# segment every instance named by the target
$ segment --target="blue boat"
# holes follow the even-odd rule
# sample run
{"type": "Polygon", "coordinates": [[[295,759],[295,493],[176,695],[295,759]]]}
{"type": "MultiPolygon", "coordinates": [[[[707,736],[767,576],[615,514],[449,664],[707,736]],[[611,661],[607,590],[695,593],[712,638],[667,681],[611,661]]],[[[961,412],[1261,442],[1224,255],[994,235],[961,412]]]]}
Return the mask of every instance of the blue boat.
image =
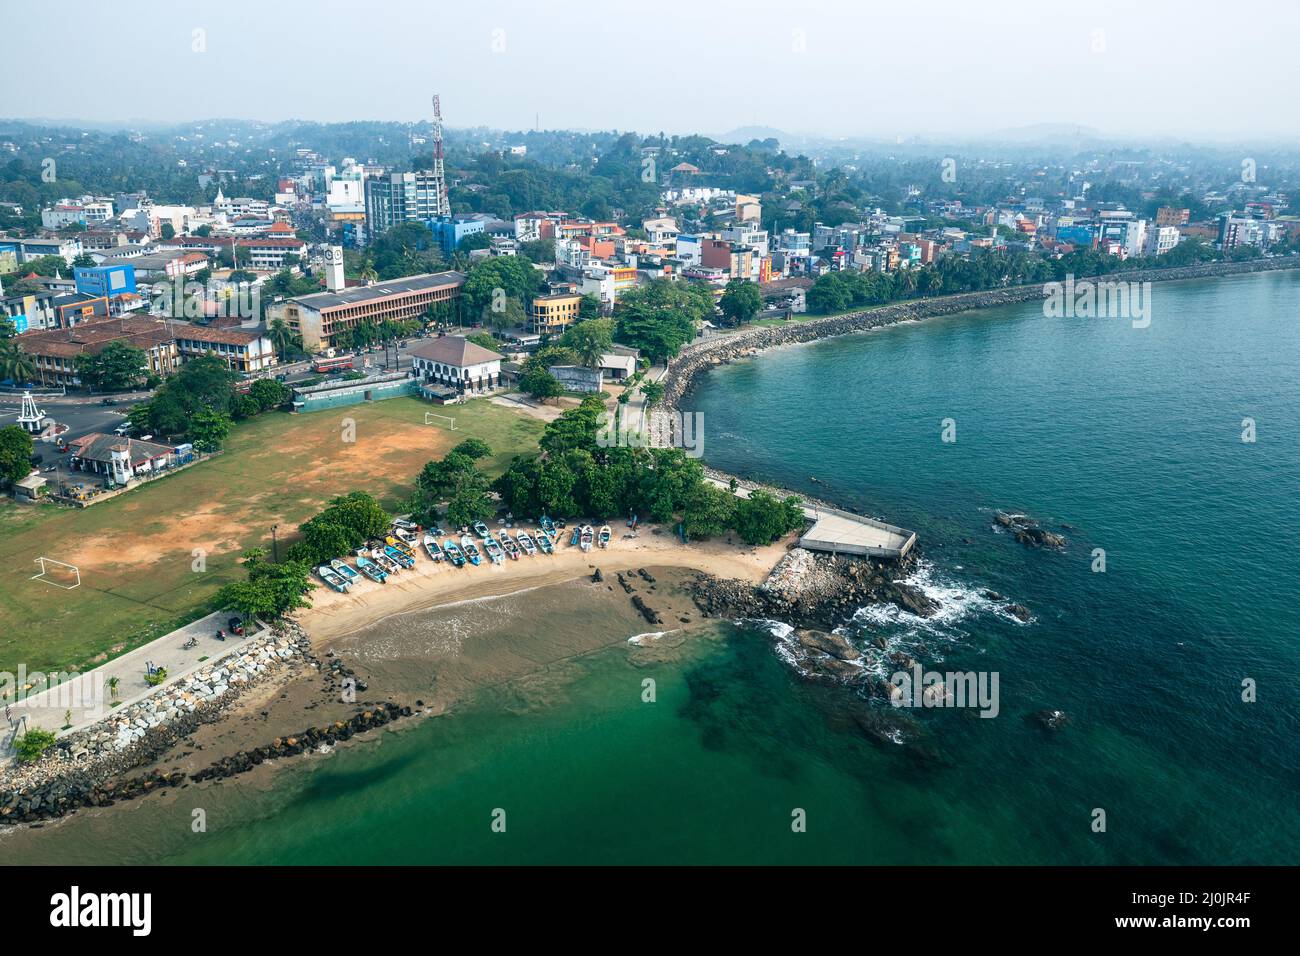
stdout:
{"type": "Polygon", "coordinates": [[[317,568],[317,574],[326,584],[334,590],[341,593],[346,592],[350,586],[340,575],[327,565],[322,565],[317,568]]]}
{"type": "Polygon", "coordinates": [[[580,538],[580,528],[576,526],[574,528],[569,542],[570,546],[577,546],[580,538]]]}
{"type": "Polygon", "coordinates": [[[393,545],[386,545],[383,552],[393,561],[405,568],[410,568],[414,567],[415,562],[413,557],[393,545]]]}
{"type": "Polygon", "coordinates": [[[372,561],[368,557],[362,556],[358,556],[356,562],[358,569],[369,578],[379,583],[385,583],[388,575],[378,564],[372,561]]]}
{"type": "Polygon", "coordinates": [[[556,529],[553,521],[547,515],[543,515],[539,520],[539,524],[543,533],[548,536],[554,537],[556,533],[556,529]]]}
{"type": "Polygon", "coordinates": [[[469,536],[466,535],[461,538],[461,550],[470,563],[477,566],[481,563],[481,556],[477,547],[469,536]]]}
{"type": "Polygon", "coordinates": [[[466,563],[466,558],[459,547],[451,539],[447,539],[443,544],[443,552],[446,556],[448,560],[454,567],[459,568],[463,567],[466,563]]]}

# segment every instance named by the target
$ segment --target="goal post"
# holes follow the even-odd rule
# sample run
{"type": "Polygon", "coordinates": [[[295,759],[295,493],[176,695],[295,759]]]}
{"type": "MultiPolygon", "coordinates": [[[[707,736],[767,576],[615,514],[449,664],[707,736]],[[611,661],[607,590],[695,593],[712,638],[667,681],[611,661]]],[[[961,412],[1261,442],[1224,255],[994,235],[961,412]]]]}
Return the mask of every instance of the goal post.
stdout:
{"type": "Polygon", "coordinates": [[[425,419],[424,423],[427,425],[445,423],[450,430],[456,430],[455,421],[454,417],[431,412],[425,412],[425,419]]]}
{"type": "Polygon", "coordinates": [[[40,567],[40,571],[30,579],[41,581],[63,589],[70,590],[79,586],[81,582],[79,569],[74,565],[41,556],[34,560],[40,567]]]}

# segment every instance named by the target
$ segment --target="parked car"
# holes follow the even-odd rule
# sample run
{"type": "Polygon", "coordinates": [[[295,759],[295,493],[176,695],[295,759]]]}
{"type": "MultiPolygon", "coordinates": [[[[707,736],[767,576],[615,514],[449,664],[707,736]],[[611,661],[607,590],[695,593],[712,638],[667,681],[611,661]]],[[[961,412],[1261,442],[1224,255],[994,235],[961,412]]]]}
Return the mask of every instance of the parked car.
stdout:
{"type": "Polygon", "coordinates": [[[114,406],[118,403],[117,399],[107,397],[101,400],[100,404],[104,406],[114,406]]]}

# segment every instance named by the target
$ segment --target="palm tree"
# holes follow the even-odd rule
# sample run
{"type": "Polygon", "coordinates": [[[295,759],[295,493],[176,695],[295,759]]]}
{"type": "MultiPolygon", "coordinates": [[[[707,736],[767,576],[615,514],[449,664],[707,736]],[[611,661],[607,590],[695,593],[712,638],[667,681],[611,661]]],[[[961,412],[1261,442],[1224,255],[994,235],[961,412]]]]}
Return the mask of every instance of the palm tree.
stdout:
{"type": "Polygon", "coordinates": [[[275,349],[281,360],[285,358],[293,344],[296,336],[292,330],[282,318],[276,317],[268,327],[268,335],[275,349]]]}
{"type": "Polygon", "coordinates": [[[30,381],[35,377],[37,369],[34,360],[14,342],[6,341],[0,343],[0,378],[19,383],[30,381]]]}

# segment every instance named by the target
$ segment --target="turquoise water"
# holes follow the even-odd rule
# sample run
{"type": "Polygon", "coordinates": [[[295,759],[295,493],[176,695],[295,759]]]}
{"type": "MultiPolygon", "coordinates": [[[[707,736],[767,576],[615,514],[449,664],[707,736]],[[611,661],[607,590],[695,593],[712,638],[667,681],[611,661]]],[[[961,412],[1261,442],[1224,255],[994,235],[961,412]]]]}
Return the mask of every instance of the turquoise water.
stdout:
{"type": "MultiPolygon", "coordinates": [[[[868,607],[849,631],[865,645],[879,639],[945,668],[999,672],[1000,715],[990,720],[961,709],[907,714],[895,744],[862,733],[863,718],[882,711],[842,688],[806,683],[776,651],[767,626],[722,624],[671,654],[649,655],[620,643],[530,681],[495,687],[456,712],[277,774],[272,788],[234,781],[59,826],[40,839],[66,860],[259,863],[1294,863],[1298,843],[1300,599],[1300,390],[1299,274],[1277,274],[1155,286],[1149,329],[1116,320],[1050,320],[1027,304],[774,351],[704,375],[689,403],[704,415],[706,457],[715,465],[839,500],[918,530],[925,557],[916,581],[944,607],[934,621],[868,607]],[[994,508],[1022,509],[1052,527],[1069,524],[1065,552],[1031,552],[991,527],[994,508]],[[989,588],[1031,608],[1032,623],[1017,623],[981,594],[989,588]],[[1043,708],[1065,709],[1072,722],[1052,733],[1028,718],[1043,708]],[[190,834],[192,807],[208,809],[209,833],[190,834]],[[1241,442],[1244,417],[1256,419],[1258,441],[1241,442]],[[943,419],[955,419],[957,442],[940,441],[943,419]],[[1105,549],[1106,573],[1092,572],[1093,549],[1105,549]],[[1241,701],[1245,678],[1257,684],[1258,702],[1241,701]],[[656,701],[642,701],[644,678],[656,680],[656,701]],[[791,832],[794,811],[806,812],[806,833],[791,832]],[[1106,832],[1092,832],[1095,809],[1106,811],[1106,832]],[[505,833],[491,829],[495,809],[505,810],[505,833]]],[[[512,597],[526,614],[539,596],[512,597]]]]}

